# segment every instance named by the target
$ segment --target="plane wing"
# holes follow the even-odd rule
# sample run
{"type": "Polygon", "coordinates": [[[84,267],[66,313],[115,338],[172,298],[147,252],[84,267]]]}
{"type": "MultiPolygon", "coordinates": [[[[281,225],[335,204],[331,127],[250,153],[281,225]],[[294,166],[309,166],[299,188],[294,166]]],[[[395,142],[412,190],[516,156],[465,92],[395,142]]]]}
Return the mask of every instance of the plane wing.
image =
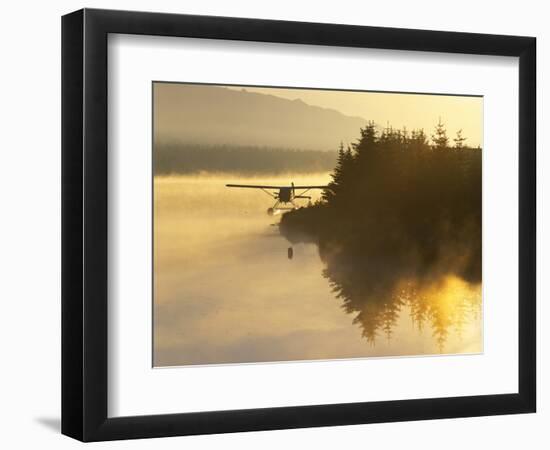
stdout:
{"type": "Polygon", "coordinates": [[[246,185],[230,184],[226,184],[226,187],[246,188],[267,189],[279,189],[283,188],[306,189],[325,189],[329,187],[327,186],[282,186],[260,185],[246,185]]]}
{"type": "Polygon", "coordinates": [[[291,186],[295,189],[326,189],[330,186],[291,186]]]}
{"type": "Polygon", "coordinates": [[[226,187],[245,188],[265,189],[279,189],[284,188],[283,186],[279,186],[259,185],[246,185],[230,184],[226,184],[226,187]]]}

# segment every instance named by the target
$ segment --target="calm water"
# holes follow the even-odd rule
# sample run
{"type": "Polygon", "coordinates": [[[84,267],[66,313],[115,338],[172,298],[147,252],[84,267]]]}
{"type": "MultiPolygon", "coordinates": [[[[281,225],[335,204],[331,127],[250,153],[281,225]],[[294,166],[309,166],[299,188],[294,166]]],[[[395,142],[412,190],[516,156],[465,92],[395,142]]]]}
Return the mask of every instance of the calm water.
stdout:
{"type": "Polygon", "coordinates": [[[161,177],[155,178],[155,276],[154,323],[154,360],[156,366],[233,363],[450,353],[473,353],[482,351],[481,289],[449,275],[428,285],[416,286],[413,280],[404,280],[398,293],[383,303],[383,308],[372,312],[367,306],[360,311],[345,309],[341,298],[336,295],[329,279],[323,276],[324,265],[314,244],[291,244],[279,234],[277,224],[279,216],[269,217],[265,212],[274,202],[262,191],[229,189],[223,185],[230,183],[288,185],[292,180],[297,184],[325,184],[330,179],[328,174],[239,178],[233,175],[161,177]],[[288,249],[293,246],[293,259],[288,259],[288,249]]]}

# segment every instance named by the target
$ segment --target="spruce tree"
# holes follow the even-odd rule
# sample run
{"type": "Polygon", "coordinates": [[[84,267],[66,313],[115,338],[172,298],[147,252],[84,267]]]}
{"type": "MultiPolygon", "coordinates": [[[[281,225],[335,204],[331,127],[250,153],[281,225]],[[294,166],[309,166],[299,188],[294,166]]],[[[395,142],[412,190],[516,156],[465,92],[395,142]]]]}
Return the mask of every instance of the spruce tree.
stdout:
{"type": "Polygon", "coordinates": [[[445,125],[441,122],[441,118],[439,118],[438,124],[437,124],[433,135],[432,136],[432,140],[434,149],[439,150],[443,150],[448,148],[448,142],[449,140],[446,132],[445,125]]]}
{"type": "Polygon", "coordinates": [[[460,149],[464,148],[464,142],[465,142],[467,138],[463,137],[462,134],[462,129],[459,129],[456,134],[456,138],[452,140],[455,142],[454,148],[456,149],[460,149]]]}
{"type": "Polygon", "coordinates": [[[330,202],[333,198],[335,194],[339,191],[342,181],[343,174],[346,156],[346,152],[344,151],[344,147],[343,142],[340,142],[338,153],[337,161],[334,169],[331,175],[332,180],[329,184],[329,189],[323,191],[322,197],[324,201],[330,202]]]}
{"type": "Polygon", "coordinates": [[[359,141],[353,145],[354,150],[359,157],[363,154],[373,149],[377,139],[376,127],[374,121],[369,121],[366,127],[360,130],[361,135],[359,141]]]}

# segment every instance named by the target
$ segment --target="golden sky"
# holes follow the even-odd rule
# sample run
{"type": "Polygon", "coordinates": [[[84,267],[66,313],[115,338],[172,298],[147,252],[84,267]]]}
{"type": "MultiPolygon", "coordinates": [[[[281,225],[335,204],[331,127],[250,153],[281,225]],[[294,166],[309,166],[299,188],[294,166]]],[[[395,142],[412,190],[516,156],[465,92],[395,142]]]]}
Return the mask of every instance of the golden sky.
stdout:
{"type": "MultiPolygon", "coordinates": [[[[330,90],[244,87],[248,91],[271,95],[288,99],[300,99],[308,104],[336,110],[348,116],[357,116],[367,120],[373,120],[379,127],[385,127],[388,123],[395,128],[401,128],[405,126],[409,129],[423,128],[428,136],[432,134],[434,126],[440,118],[446,126],[449,138],[454,138],[459,128],[463,130],[462,135],[467,138],[466,145],[483,147],[483,97],[477,97],[446,95],[343,91],[330,90]]],[[[240,85],[232,89],[243,89],[240,85]]]]}

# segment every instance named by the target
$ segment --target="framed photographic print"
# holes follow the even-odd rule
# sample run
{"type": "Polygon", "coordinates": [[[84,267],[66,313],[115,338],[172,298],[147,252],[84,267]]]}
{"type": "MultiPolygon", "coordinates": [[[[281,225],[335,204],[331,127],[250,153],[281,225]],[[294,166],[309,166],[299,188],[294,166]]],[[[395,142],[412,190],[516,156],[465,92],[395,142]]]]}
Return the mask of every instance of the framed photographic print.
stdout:
{"type": "Polygon", "coordinates": [[[231,18],[81,9],[62,18],[62,174],[63,178],[62,433],[84,441],[92,441],[535,412],[536,398],[536,193],[535,38],[231,18]]]}

